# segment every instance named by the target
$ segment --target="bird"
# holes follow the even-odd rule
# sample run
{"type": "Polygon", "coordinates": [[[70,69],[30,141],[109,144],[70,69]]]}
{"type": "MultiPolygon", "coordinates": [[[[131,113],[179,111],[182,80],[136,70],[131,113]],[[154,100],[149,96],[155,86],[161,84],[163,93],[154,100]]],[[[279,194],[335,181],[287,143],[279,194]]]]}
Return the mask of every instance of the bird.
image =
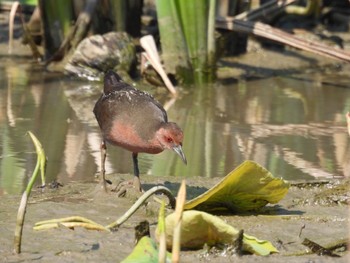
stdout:
{"type": "Polygon", "coordinates": [[[180,157],[185,164],[187,164],[187,160],[182,147],[184,135],[180,127],[175,122],[168,122],[167,114],[162,106],[153,96],[146,92],[137,89],[123,81],[121,77],[114,71],[108,70],[104,76],[103,92],[95,104],[93,111],[101,131],[102,139],[100,148],[101,154],[101,162],[100,181],[106,191],[105,167],[105,163],[107,151],[107,143],[114,146],[118,146],[127,150],[132,153],[134,175],[132,184],[134,188],[141,192],[143,191],[139,175],[138,158],[139,153],[157,154],[168,149],[175,151],[180,157]]]}

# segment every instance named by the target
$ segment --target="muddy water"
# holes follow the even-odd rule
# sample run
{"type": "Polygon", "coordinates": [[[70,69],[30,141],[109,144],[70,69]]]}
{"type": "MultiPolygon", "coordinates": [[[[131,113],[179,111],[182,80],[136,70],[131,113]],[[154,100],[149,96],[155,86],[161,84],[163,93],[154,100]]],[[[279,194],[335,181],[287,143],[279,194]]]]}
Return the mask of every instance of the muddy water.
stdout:
{"type": "MultiPolygon", "coordinates": [[[[184,148],[188,161],[186,167],[174,152],[165,152],[155,156],[141,154],[139,158],[141,173],[157,176],[201,177],[220,177],[225,175],[244,160],[251,159],[261,164],[277,176],[292,180],[341,177],[349,175],[349,142],[344,115],[350,108],[350,79],[338,79],[328,75],[315,74],[269,78],[247,81],[236,81],[193,89],[183,88],[181,97],[174,102],[161,90],[149,89],[167,108],[170,121],[178,122],[185,132],[184,148]]],[[[101,89],[99,84],[73,80],[58,74],[49,73],[25,60],[7,59],[0,62],[0,135],[0,194],[21,192],[36,164],[36,153],[26,133],[29,129],[40,139],[49,159],[47,170],[47,181],[57,180],[62,183],[73,181],[92,181],[99,168],[99,131],[91,111],[101,89]]],[[[108,147],[107,173],[132,173],[132,165],[130,153],[114,147],[108,147]]]]}

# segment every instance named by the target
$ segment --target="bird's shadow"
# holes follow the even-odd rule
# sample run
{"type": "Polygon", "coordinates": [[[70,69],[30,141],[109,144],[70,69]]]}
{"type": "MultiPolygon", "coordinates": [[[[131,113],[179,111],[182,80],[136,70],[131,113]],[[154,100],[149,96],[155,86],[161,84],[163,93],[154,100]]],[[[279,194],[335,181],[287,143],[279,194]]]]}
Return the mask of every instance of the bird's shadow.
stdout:
{"type": "MultiPolygon", "coordinates": [[[[289,210],[280,205],[267,205],[259,209],[251,211],[239,211],[225,210],[217,212],[211,212],[211,214],[220,215],[234,215],[232,214],[243,216],[271,215],[280,215],[278,216],[284,215],[288,216],[289,215],[301,215],[306,212],[299,210],[289,210]]],[[[191,200],[195,198],[209,190],[208,188],[204,187],[195,186],[187,185],[186,188],[186,200],[191,200]]],[[[162,185],[168,188],[172,192],[174,196],[176,196],[181,184],[177,182],[173,182],[165,181],[162,185]]],[[[143,184],[143,186],[146,191],[158,184],[143,184]]]]}
{"type": "MultiPolygon", "coordinates": [[[[205,187],[201,187],[197,186],[186,185],[186,200],[190,200],[197,197],[202,194],[209,190],[209,189],[205,187]]],[[[178,191],[181,185],[181,183],[165,181],[164,183],[160,184],[142,184],[143,187],[146,191],[150,189],[155,186],[160,185],[167,187],[173,194],[176,197],[178,191]]]]}

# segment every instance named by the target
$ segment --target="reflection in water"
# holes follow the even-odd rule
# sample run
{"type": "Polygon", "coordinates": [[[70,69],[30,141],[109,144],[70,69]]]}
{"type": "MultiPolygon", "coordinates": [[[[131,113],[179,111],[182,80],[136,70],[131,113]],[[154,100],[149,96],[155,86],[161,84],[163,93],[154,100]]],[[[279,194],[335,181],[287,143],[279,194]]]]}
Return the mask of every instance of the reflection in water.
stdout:
{"type": "MultiPolygon", "coordinates": [[[[176,122],[183,128],[185,135],[184,148],[189,164],[185,166],[175,153],[170,151],[157,155],[140,154],[139,163],[141,172],[158,176],[166,175],[179,176],[201,176],[205,177],[224,176],[247,158],[253,160],[264,166],[275,175],[292,180],[320,178],[329,178],[349,175],[349,142],[344,115],[350,108],[350,89],[329,84],[321,84],[323,76],[317,75],[314,80],[303,76],[293,77],[281,77],[250,81],[244,81],[229,85],[216,85],[183,91],[182,97],[176,100],[166,100],[159,98],[168,110],[169,120],[176,122]]],[[[47,182],[57,179],[60,183],[66,183],[72,180],[93,180],[100,167],[100,136],[97,124],[92,114],[92,108],[101,91],[91,88],[97,84],[85,83],[69,80],[22,63],[7,61],[7,65],[0,65],[0,79],[2,84],[0,88],[0,129],[1,133],[0,148],[0,193],[20,193],[36,165],[36,154],[29,138],[25,134],[29,129],[40,139],[49,159],[47,169],[47,182]]],[[[108,173],[132,173],[132,164],[129,152],[115,147],[109,147],[106,169],[108,173]]]]}
{"type": "MultiPolygon", "coordinates": [[[[207,89],[196,90],[192,97],[188,96],[187,112],[177,112],[176,116],[181,120],[181,115],[185,116],[185,122],[180,122],[185,128],[185,139],[184,146],[185,150],[190,149],[189,166],[194,164],[196,168],[182,167],[178,161],[175,171],[184,174],[191,174],[205,176],[221,176],[226,174],[245,159],[252,159],[266,167],[274,174],[291,180],[341,176],[348,174],[348,136],[346,131],[344,118],[340,118],[348,109],[348,90],[328,87],[320,87],[314,83],[293,80],[288,78],[275,78],[270,79],[246,82],[230,86],[219,86],[207,89]]],[[[158,171],[164,171],[164,166],[158,171]]]]}

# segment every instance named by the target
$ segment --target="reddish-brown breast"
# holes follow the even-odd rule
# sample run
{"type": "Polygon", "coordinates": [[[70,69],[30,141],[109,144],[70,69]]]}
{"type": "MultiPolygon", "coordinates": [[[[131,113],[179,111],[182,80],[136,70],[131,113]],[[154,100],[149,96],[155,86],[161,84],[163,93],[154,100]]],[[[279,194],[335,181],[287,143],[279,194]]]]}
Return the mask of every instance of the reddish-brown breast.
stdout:
{"type": "Polygon", "coordinates": [[[104,91],[94,107],[94,113],[101,129],[104,139],[110,143],[124,148],[133,152],[159,153],[165,149],[159,142],[156,137],[156,133],[163,123],[167,123],[167,116],[165,111],[159,103],[149,94],[138,90],[123,82],[117,74],[113,72],[108,72],[105,78],[104,91]]]}

